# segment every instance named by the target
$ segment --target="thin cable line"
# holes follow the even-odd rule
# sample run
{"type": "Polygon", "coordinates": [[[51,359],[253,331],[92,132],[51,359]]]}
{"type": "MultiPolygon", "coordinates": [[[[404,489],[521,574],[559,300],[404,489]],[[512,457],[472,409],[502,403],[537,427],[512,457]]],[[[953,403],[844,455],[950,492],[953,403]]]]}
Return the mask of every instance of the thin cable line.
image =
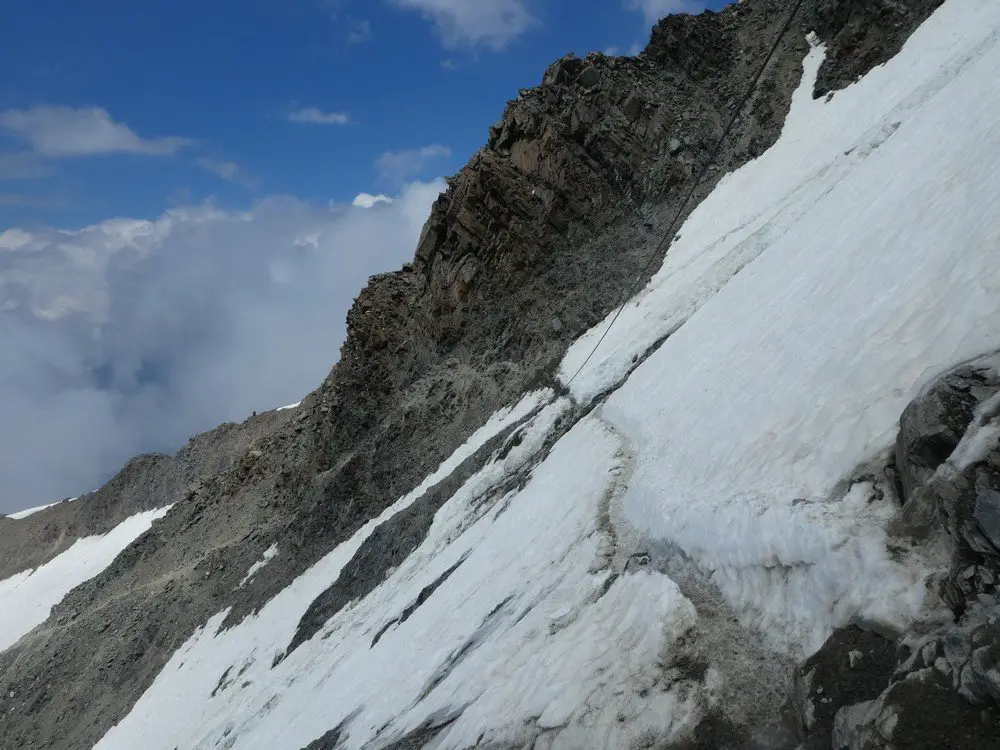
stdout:
{"type": "Polygon", "coordinates": [[[731,133],[743,109],[755,91],[782,40],[790,29],[795,16],[805,0],[796,0],[784,24],[778,33],[761,67],[733,114],[729,122],[669,225],[663,239],[657,244],[608,325],[585,359],[570,379],[566,382],[565,387],[569,387],[589,362],[609,333],[628,303],[639,290],[639,284],[649,270],[655,258],[660,255],[660,251],[668,248],[673,239],[676,226],[708,171],[715,162],[725,141],[731,133]]]}

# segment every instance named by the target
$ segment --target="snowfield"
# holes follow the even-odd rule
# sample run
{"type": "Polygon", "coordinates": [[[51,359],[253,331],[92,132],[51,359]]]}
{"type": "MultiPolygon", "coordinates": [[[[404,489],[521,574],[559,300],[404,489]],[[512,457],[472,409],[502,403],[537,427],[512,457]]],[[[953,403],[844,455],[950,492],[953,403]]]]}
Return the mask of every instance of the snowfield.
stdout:
{"type": "Polygon", "coordinates": [[[81,538],[71,547],[38,569],[25,571],[0,582],[0,652],[7,649],[48,618],[51,608],[58,603],[75,587],[97,575],[110,565],[117,555],[148,530],[154,521],[167,513],[169,507],[141,513],[127,519],[105,535],[81,538]]]}
{"type": "Polygon", "coordinates": [[[64,501],[60,501],[22,510],[14,513],[6,514],[6,517],[15,520],[22,520],[37,513],[60,504],[63,502],[71,502],[77,500],[77,496],[72,498],[68,498],[64,501]]]}
{"type": "MultiPolygon", "coordinates": [[[[835,627],[857,620],[895,630],[926,614],[925,580],[934,550],[887,548],[886,527],[897,511],[892,497],[879,498],[865,472],[892,445],[902,409],[935,375],[1000,345],[1000,4],[992,0],[948,0],[892,60],[843,92],[815,102],[810,93],[825,50],[814,44],[782,136],[771,150],[724,180],[687,220],[661,268],[570,386],[571,399],[540,390],[496,416],[422,484],[326,556],[253,616],[222,632],[226,611],[219,612],[179,649],[129,715],[97,744],[102,749],[301,748],[336,728],[342,748],[380,747],[415,730],[441,726],[434,748],[524,744],[534,748],[625,747],[681,738],[716,706],[734,707],[732,644],[777,663],[813,652],[835,627]],[[515,424],[522,438],[472,476],[438,512],[427,538],[378,588],[334,615],[315,636],[286,654],[301,617],[381,522],[407,507],[491,438],[515,424]],[[668,332],[671,336],[634,371],[632,361],[668,332]],[[581,417],[594,395],[614,388],[606,403],[581,417]],[[646,551],[654,563],[628,562],[646,551]]],[[[580,368],[607,323],[587,333],[569,351],[560,369],[564,383],[580,368]]],[[[742,690],[749,712],[756,694],[742,690]]]]}

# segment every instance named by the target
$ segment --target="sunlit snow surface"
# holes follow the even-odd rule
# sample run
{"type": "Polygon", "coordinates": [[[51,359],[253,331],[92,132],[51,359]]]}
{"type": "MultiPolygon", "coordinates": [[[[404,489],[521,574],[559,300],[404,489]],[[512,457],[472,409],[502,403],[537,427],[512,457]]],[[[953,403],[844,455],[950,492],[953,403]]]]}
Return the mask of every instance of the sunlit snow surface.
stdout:
{"type": "Polygon", "coordinates": [[[18,574],[0,582],[0,651],[7,649],[27,633],[47,619],[50,609],[75,587],[103,571],[117,555],[148,529],[154,520],[163,516],[169,508],[139,513],[124,521],[105,535],[80,538],[74,545],[39,568],[18,574]]]}
{"type": "Polygon", "coordinates": [[[65,500],[47,504],[7,514],[6,517],[15,520],[21,520],[42,511],[55,506],[63,502],[71,502],[77,500],[77,497],[73,497],[65,500]]]}
{"type": "MultiPolygon", "coordinates": [[[[571,389],[584,400],[622,378],[635,355],[668,332],[675,331],[609,400],[602,413],[637,445],[637,468],[625,500],[626,515],[641,528],[678,547],[713,572],[727,599],[785,649],[818,648],[831,627],[854,615],[901,624],[920,602],[919,564],[890,561],[880,531],[890,509],[862,502],[830,503],[835,485],[894,441],[899,414],[922,386],[961,361],[1000,347],[1000,44],[1000,4],[983,0],[950,0],[913,37],[898,57],[827,102],[809,96],[823,50],[813,49],[780,142],[775,148],[730,177],[694,212],[650,286],[626,310],[571,389]]],[[[575,373],[603,326],[576,342],[562,366],[564,375],[575,373]]]]}
{"type": "MultiPolygon", "coordinates": [[[[638,539],[683,552],[750,632],[764,632],[774,652],[799,656],[817,647],[832,628],[855,619],[904,626],[922,606],[924,565],[917,556],[887,555],[884,528],[895,512],[890,502],[874,500],[869,483],[843,484],[859,467],[892,444],[899,414],[920,387],[959,361],[1000,347],[1000,43],[1000,5],[993,0],[949,0],[892,61],[826,102],[809,96],[824,51],[812,50],[782,138],[768,153],[724,180],[683,227],[660,273],[630,306],[570,390],[579,402],[620,384],[607,403],[564,434],[523,485],[492,491],[523,468],[561,419],[576,414],[570,401],[542,391],[497,416],[419,487],[326,556],[255,615],[221,633],[222,611],[180,648],[130,714],[101,741],[99,748],[300,748],[340,724],[342,747],[378,746],[422,726],[448,724],[436,738],[436,748],[535,742],[535,747],[614,748],[679,739],[719,698],[722,664],[712,664],[702,678],[675,669],[698,632],[712,627],[669,575],[647,568],[623,572],[622,555],[640,549],[638,539]],[[320,632],[278,663],[308,605],[331,584],[377,524],[408,505],[500,430],[531,415],[518,444],[474,475],[438,512],[428,537],[386,582],[333,617],[320,632]],[[669,331],[672,336],[623,383],[634,358],[669,331]],[[432,582],[459,564],[403,623],[398,620],[432,582]]],[[[561,372],[575,372],[603,329],[599,326],[570,350],[561,372]]]]}

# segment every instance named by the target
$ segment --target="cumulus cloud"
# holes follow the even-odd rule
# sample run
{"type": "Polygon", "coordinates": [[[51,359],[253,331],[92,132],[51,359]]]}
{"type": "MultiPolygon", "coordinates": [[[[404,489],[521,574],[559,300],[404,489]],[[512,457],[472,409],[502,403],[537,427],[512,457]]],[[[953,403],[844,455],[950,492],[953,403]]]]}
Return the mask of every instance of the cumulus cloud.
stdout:
{"type": "Polygon", "coordinates": [[[383,152],[376,160],[375,165],[380,177],[387,182],[394,185],[398,185],[418,175],[433,161],[440,158],[446,158],[451,155],[451,151],[448,147],[438,144],[434,144],[413,149],[383,152]]]}
{"type": "Polygon", "coordinates": [[[115,122],[106,110],[96,107],[75,108],[63,106],[41,106],[29,109],[10,109],[0,112],[0,128],[27,141],[37,154],[48,157],[75,157],[101,155],[121,152],[157,156],[170,155],[193,142],[188,139],[174,136],[143,139],[123,123],[115,122]]]}
{"type": "Polygon", "coordinates": [[[306,107],[291,112],[288,117],[289,121],[295,123],[304,123],[324,125],[347,125],[350,121],[350,115],[345,112],[325,112],[315,107],[306,107]]]}
{"type": "Polygon", "coordinates": [[[382,194],[375,195],[362,192],[355,196],[351,204],[356,207],[370,208],[379,203],[389,203],[393,202],[392,198],[382,194]]]}
{"type": "Polygon", "coordinates": [[[645,23],[652,24],[666,16],[674,13],[691,12],[704,9],[706,4],[692,0],[625,0],[625,7],[631,10],[640,11],[643,15],[645,23]]]}
{"type": "Polygon", "coordinates": [[[252,412],[295,401],[318,385],[336,359],[345,331],[345,312],[369,275],[398,267],[411,256],[430,206],[445,185],[438,181],[407,185],[392,202],[380,201],[377,210],[341,205],[317,206],[286,197],[269,197],[243,213],[223,210],[210,203],[171,209],[153,221],[118,219],[72,231],[10,229],[0,234],[0,477],[0,513],[95,489],[130,457],[144,451],[174,452],[190,436],[227,420],[240,421],[252,412]]]}
{"type": "Polygon", "coordinates": [[[215,175],[223,180],[249,188],[254,187],[259,184],[259,180],[245,173],[238,164],[232,161],[214,159],[206,157],[198,158],[198,163],[201,168],[215,175]]]}
{"type": "Polygon", "coordinates": [[[539,22],[530,11],[526,0],[423,0],[393,0],[400,7],[420,11],[425,18],[433,23],[446,48],[487,46],[495,50],[502,49],[510,40],[526,32],[539,22]]]}

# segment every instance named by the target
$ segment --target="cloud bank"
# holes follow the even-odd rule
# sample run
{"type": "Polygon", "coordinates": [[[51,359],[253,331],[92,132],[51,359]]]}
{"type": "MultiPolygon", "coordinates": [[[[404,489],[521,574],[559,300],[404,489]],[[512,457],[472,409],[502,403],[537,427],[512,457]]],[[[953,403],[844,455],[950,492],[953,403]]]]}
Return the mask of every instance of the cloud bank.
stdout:
{"type": "Polygon", "coordinates": [[[317,206],[281,196],[265,199],[246,212],[225,211],[208,204],[172,209],[153,221],[117,219],[75,231],[10,229],[0,234],[0,342],[0,513],[91,491],[116,472],[130,455],[148,451],[174,452],[188,437],[224,421],[240,421],[252,412],[295,401],[318,385],[338,356],[347,309],[370,274],[391,270],[410,258],[430,206],[445,184],[437,182],[408,184],[392,202],[378,201],[370,206],[317,206]]]}

